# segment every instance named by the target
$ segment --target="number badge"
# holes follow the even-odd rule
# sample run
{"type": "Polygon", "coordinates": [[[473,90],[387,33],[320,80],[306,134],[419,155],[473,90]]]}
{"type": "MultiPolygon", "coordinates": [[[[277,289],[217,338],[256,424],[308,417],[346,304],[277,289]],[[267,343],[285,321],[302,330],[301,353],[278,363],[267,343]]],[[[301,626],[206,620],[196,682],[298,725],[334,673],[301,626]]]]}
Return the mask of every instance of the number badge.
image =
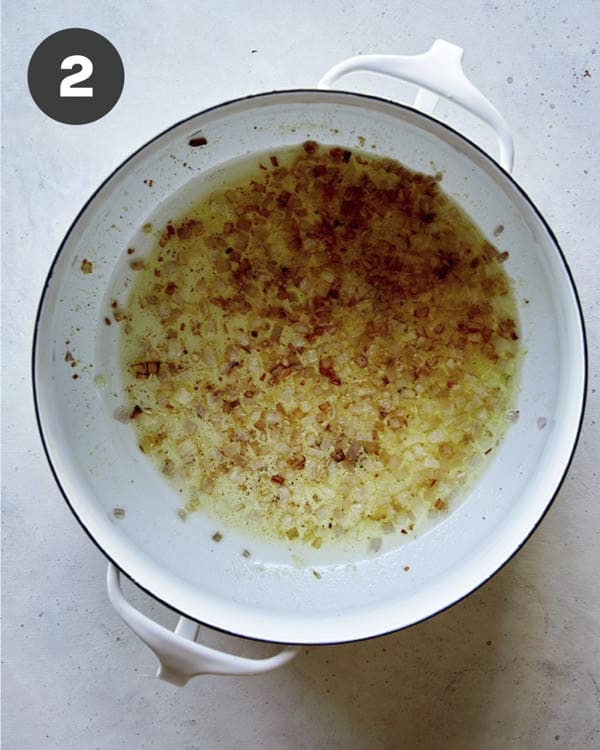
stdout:
{"type": "Polygon", "coordinates": [[[48,37],[37,47],[30,60],[28,71],[28,82],[31,95],[38,107],[47,115],[53,119],[65,124],[85,124],[100,119],[114,107],[120,97],[124,83],[124,69],[120,55],[113,45],[104,36],[87,29],[73,28],[60,31],[48,37]]]}

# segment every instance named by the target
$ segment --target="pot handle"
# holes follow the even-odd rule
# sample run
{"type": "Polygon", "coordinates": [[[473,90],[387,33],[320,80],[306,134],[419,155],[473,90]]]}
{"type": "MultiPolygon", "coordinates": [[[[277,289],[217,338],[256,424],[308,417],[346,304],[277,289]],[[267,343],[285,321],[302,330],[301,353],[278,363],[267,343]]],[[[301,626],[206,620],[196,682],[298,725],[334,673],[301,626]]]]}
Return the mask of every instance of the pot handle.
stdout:
{"type": "Polygon", "coordinates": [[[284,665],[293,659],[299,652],[298,648],[289,646],[273,656],[265,659],[250,659],[229,654],[207,647],[195,642],[200,627],[198,623],[182,616],[179,620],[174,632],[160,625],[137,610],[124,598],[121,588],[119,570],[109,562],[107,574],[107,587],[109,599],[118,614],[137,636],[152,650],[159,660],[157,677],[178,686],[183,686],[194,676],[205,674],[230,675],[249,675],[268,672],[284,665]]]}
{"type": "Polygon", "coordinates": [[[465,75],[461,63],[464,52],[461,47],[438,38],[427,52],[410,56],[388,55],[361,55],[349,58],[331,68],[318,83],[318,88],[329,88],[342,76],[353,71],[370,71],[394,77],[407,82],[415,84],[419,87],[413,107],[427,114],[432,114],[441,96],[460,105],[488,125],[495,133],[499,148],[499,163],[508,173],[512,170],[514,159],[514,148],[513,139],[504,118],[487,98],[471,82],[465,75]]]}

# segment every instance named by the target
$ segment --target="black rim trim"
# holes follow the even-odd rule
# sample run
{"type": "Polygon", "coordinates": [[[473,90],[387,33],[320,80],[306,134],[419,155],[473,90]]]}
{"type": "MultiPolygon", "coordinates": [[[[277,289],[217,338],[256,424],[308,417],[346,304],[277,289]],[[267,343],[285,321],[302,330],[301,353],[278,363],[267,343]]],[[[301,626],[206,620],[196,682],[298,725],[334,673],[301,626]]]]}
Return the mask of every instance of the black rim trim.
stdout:
{"type": "MultiPolygon", "coordinates": [[[[474,142],[448,125],[410,106],[381,97],[339,90],[304,89],[300,88],[259,93],[228,100],[200,111],[171,125],[145,143],[114,169],[91,195],[82,207],[68,229],[55,255],[45,280],[35,319],[32,354],[32,380],[35,416],[43,448],[51,471],[59,490],[71,511],[89,538],[105,557],[124,575],[147,594],[168,608],[182,616],[197,620],[155,594],[126,571],[104,550],[90,532],[71,503],[54,467],[42,428],[36,384],[36,369],[35,362],[40,319],[49,285],[57,262],[72,232],[91,202],[109,181],[136,156],[154,142],[178,127],[200,116],[230,105],[279,94],[300,94],[329,93],[385,103],[411,112],[440,126],[468,144],[504,175],[525,200],[540,221],[553,242],[565,269],[577,306],[584,354],[583,393],[576,435],[560,481],[540,517],[523,540],[502,564],[477,585],[452,602],[410,624],[371,635],[339,641],[320,641],[300,642],[291,645],[305,646],[338,645],[375,639],[415,626],[432,618],[454,606],[482,587],[511,561],[537,530],[559,493],[572,463],[581,434],[587,399],[589,356],[582,306],[570,267],[553,231],[527,193],[504,168],[474,142]]],[[[203,621],[197,621],[211,629],[233,636],[261,642],[285,645],[290,643],[248,636],[203,621]]]]}

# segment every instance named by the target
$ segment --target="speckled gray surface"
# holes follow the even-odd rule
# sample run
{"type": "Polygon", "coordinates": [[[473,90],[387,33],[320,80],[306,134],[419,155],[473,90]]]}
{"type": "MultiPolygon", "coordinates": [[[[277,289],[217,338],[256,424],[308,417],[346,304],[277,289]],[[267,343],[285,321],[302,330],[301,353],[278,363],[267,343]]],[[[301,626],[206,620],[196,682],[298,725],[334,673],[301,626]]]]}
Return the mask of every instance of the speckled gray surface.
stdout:
{"type": "MultiPolygon", "coordinates": [[[[223,2],[129,3],[42,0],[26,11],[14,1],[3,8],[3,370],[3,747],[9,750],[87,748],[433,748],[600,748],[600,506],[598,502],[598,361],[600,300],[598,274],[600,167],[596,142],[600,110],[598,2],[400,2],[223,2]],[[481,590],[446,612],[405,632],[358,644],[307,649],[289,667],[264,676],[245,678],[203,677],[180,690],[154,679],[154,658],[126,628],[108,604],[104,588],[105,560],[78,526],[59,495],[43,457],[34,422],[29,371],[31,336],[36,306],[47,268],[64,232],[86,198],[113,167],[153,134],[196,110],[245,93],[313,84],[332,63],[358,52],[421,52],[438,36],[463,45],[468,73],[504,114],[514,131],[517,153],[515,175],[554,228],[577,281],[586,316],[590,354],[590,391],[584,430],[572,467],[554,506],[526,547],[481,590]],[[33,105],[26,88],[26,67],[34,47],[51,32],[70,26],[86,26],[107,35],[120,51],[126,68],[126,86],[117,107],[103,121],[72,128],[49,120],[33,105]]],[[[268,653],[270,648],[207,632],[207,641],[251,655],[268,653]]],[[[392,96],[399,91],[393,83],[357,76],[347,84],[392,96]]],[[[140,593],[130,592],[135,602],[165,623],[175,616],[140,593]]]]}

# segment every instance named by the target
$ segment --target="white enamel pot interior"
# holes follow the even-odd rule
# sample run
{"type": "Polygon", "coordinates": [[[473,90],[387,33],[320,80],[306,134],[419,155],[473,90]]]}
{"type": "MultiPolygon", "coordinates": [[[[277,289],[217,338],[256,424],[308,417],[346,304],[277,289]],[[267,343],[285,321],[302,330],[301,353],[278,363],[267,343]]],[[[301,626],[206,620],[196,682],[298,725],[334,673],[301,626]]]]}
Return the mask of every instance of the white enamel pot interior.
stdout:
{"type": "Polygon", "coordinates": [[[586,362],[583,325],[574,285],[553,235],[527,196],[495,162],[459,134],[410,108],[372,97],[340,92],[308,90],[267,94],[227,103],[181,122],[150,142],[119,167],[91,198],[70,229],[52,266],[39,310],[34,351],[35,401],[45,448],[58,483],[78,519],[103,552],[142,588],[188,617],[238,635],[286,643],[345,642],[404,628],[453,604],[485,581],[522,545],[543,516],[565,474],[577,439],[584,402],[586,362]],[[177,515],[180,498],[137,447],[133,429],[112,417],[121,400],[117,353],[119,328],[103,324],[112,298],[124,302],[133,273],[127,266],[126,248],[133,245],[141,256],[153,240],[140,229],[158,211],[164,222],[181,212],[214,171],[240,157],[300,143],[307,139],[372,150],[425,173],[443,171],[443,188],[460,203],[489,237],[499,224],[505,229],[494,243],[511,254],[505,266],[516,288],[525,357],[517,406],[521,413],[484,474],[455,509],[430,530],[397,546],[384,537],[381,551],[336,558],[325,550],[298,553],[297,548],[258,542],[196,513],[183,522],[177,515]],[[195,148],[188,144],[193,135],[205,137],[207,144],[195,148]],[[82,259],[92,262],[93,273],[82,274],[82,259]],[[113,516],[115,505],[126,510],[124,519],[113,516]],[[214,531],[222,532],[222,541],[212,541],[214,531]],[[77,365],[64,360],[68,349],[77,365]]]}

